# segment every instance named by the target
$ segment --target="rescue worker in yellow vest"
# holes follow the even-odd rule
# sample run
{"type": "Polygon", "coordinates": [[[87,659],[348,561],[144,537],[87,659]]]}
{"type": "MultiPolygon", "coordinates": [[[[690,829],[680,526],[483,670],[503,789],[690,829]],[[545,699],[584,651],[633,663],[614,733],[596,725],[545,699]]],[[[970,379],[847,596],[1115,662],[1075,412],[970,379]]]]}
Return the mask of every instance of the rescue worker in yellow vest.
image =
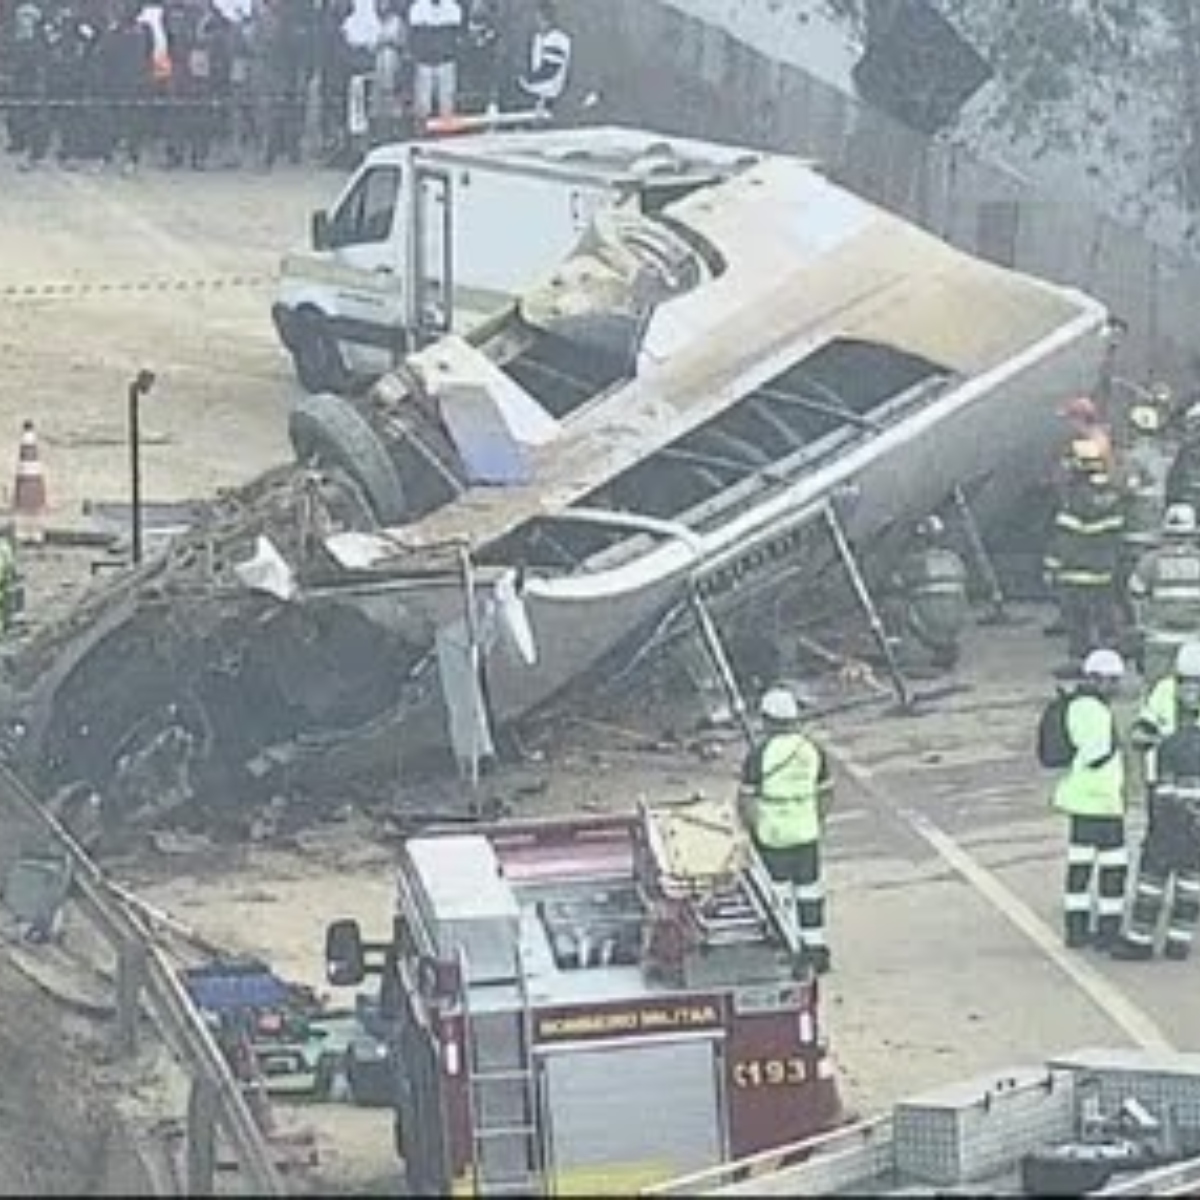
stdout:
{"type": "Polygon", "coordinates": [[[916,544],[904,557],[892,581],[898,600],[897,627],[901,632],[899,651],[908,666],[921,666],[927,663],[939,670],[952,670],[957,663],[960,651],[959,640],[969,615],[967,589],[968,571],[960,556],[945,543],[945,526],[940,517],[931,514],[915,527],[916,544]]]}
{"type": "Polygon", "coordinates": [[[1163,545],[1150,551],[1140,559],[1129,578],[1128,590],[1139,639],[1142,676],[1148,682],[1155,681],[1170,672],[1180,646],[1200,630],[1200,546],[1196,513],[1190,504],[1173,504],[1167,510],[1162,527],[1163,545]]]}
{"type": "Polygon", "coordinates": [[[1047,582],[1056,590],[1069,643],[1070,673],[1091,649],[1112,643],[1116,633],[1115,580],[1124,525],[1120,498],[1104,465],[1103,457],[1096,448],[1083,443],[1075,448],[1070,480],[1056,516],[1044,560],[1047,582]]]}
{"type": "Polygon", "coordinates": [[[801,731],[799,704],[790,689],[776,686],[764,693],[760,709],[765,737],[748,756],[743,766],[739,801],[756,847],[770,876],[790,908],[794,898],[803,946],[814,969],[820,974],[830,970],[832,963],[825,930],[825,898],[820,857],[823,820],[833,789],[826,754],[801,731]]]}
{"type": "Polygon", "coordinates": [[[1070,819],[1064,899],[1066,945],[1074,949],[1090,944],[1109,949],[1119,935],[1123,912],[1128,856],[1125,839],[1125,771],[1112,703],[1124,674],[1124,665],[1119,653],[1102,647],[1089,653],[1084,663],[1082,682],[1066,707],[1065,729],[1072,751],[1072,760],[1054,790],[1053,805],[1070,819]]]}
{"type": "Polygon", "coordinates": [[[1200,680],[1191,679],[1179,688],[1177,710],[1178,728],[1163,741],[1157,751],[1154,817],[1148,827],[1141,853],[1132,907],[1123,937],[1113,949],[1113,957],[1129,961],[1153,958],[1160,920],[1170,898],[1163,956],[1180,961],[1188,957],[1200,912],[1200,680]]]}
{"type": "Polygon", "coordinates": [[[1157,780],[1157,747],[1180,727],[1180,698],[1193,690],[1200,690],[1200,641],[1192,640],[1180,647],[1175,660],[1173,672],[1162,677],[1150,687],[1132,728],[1131,739],[1134,748],[1142,753],[1148,820],[1147,837],[1155,819],[1155,795],[1157,780]]]}

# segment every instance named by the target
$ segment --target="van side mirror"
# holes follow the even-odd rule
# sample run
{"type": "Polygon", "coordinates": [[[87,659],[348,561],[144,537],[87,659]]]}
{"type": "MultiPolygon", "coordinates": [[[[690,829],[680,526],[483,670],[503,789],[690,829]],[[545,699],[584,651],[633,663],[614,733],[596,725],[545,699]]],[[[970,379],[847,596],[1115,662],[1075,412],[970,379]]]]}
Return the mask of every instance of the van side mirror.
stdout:
{"type": "Polygon", "coordinates": [[[327,928],[325,948],[326,970],[327,981],[333,986],[352,986],[360,984],[366,976],[364,948],[358,923],[351,919],[343,919],[331,923],[327,928]]]}
{"type": "Polygon", "coordinates": [[[312,212],[311,220],[311,236],[312,248],[316,251],[322,251],[330,248],[330,223],[327,211],[323,209],[312,212]]]}

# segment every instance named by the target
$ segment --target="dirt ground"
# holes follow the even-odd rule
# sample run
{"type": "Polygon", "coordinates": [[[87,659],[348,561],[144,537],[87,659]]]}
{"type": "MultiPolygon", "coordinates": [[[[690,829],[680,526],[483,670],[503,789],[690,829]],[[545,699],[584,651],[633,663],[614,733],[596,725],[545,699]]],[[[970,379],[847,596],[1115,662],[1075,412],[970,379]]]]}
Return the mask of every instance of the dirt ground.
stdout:
{"type": "Polygon", "coordinates": [[[128,494],[127,385],[141,367],[157,373],[157,387],[143,404],[144,486],[147,501],[189,499],[242,481],[287,455],[285,405],[292,386],[285,356],[276,344],[269,316],[270,278],[281,252],[303,235],[309,210],[325,201],[339,183],[337,174],[291,170],[270,174],[231,171],[181,175],[149,171],[136,178],[97,176],[49,170],[21,175],[0,163],[0,452],[14,460],[22,420],[34,419],[39,434],[55,523],[73,523],[83,501],[125,501],[128,494]]]}
{"type": "MultiPolygon", "coordinates": [[[[287,456],[286,405],[292,386],[287,361],[275,344],[269,318],[270,276],[282,251],[305,232],[308,211],[328,198],[340,181],[335,174],[295,170],[174,175],[148,170],[139,178],[80,175],[47,169],[25,175],[0,156],[0,504],[9,502],[22,421],[32,419],[38,431],[54,527],[81,525],[83,502],[128,500],[127,385],[139,368],[156,371],[157,387],[143,407],[144,494],[148,502],[195,498],[238,483],[287,456]]],[[[73,1020],[15,969],[0,951],[0,1193],[88,1195],[102,1186],[101,1142],[109,1094],[87,1083],[98,1067],[73,1020]]],[[[61,610],[90,578],[97,552],[46,548],[22,552],[29,609],[35,618],[61,610]]]]}

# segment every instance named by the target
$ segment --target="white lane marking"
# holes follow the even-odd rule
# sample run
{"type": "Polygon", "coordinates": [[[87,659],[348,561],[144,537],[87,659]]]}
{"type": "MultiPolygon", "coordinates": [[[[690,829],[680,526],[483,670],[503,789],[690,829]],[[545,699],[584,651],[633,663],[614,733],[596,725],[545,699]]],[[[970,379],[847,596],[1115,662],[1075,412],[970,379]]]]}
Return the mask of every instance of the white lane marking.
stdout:
{"type": "Polygon", "coordinates": [[[844,754],[831,751],[831,755],[877,802],[888,807],[920,837],[954,870],[1024,935],[1087,996],[1089,1000],[1138,1046],[1147,1050],[1172,1052],[1175,1048],[1155,1022],[1091,964],[1066,949],[1052,930],[1018,897],[961,845],[921,814],[891,804],[874,783],[875,772],[849,759],[844,754]]]}
{"type": "Polygon", "coordinates": [[[867,820],[870,814],[864,810],[834,811],[826,819],[825,824],[830,826],[867,820]]]}

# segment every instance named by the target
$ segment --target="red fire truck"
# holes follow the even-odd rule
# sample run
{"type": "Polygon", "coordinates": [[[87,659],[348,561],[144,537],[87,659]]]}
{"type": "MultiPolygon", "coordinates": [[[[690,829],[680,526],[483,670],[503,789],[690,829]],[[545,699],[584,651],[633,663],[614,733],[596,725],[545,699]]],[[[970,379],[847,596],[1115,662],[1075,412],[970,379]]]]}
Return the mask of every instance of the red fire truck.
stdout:
{"type": "Polygon", "coordinates": [[[329,981],[352,986],[377,972],[396,1074],[396,1134],[410,1189],[418,1194],[623,1194],[682,1173],[793,1142],[838,1124],[843,1113],[819,1015],[817,982],[805,961],[792,908],[782,903],[740,829],[733,803],[699,800],[680,805],[641,806],[636,814],[427,830],[407,840],[402,849],[393,935],[387,942],[365,943],[354,920],[331,924],[326,946],[329,981]]]}

